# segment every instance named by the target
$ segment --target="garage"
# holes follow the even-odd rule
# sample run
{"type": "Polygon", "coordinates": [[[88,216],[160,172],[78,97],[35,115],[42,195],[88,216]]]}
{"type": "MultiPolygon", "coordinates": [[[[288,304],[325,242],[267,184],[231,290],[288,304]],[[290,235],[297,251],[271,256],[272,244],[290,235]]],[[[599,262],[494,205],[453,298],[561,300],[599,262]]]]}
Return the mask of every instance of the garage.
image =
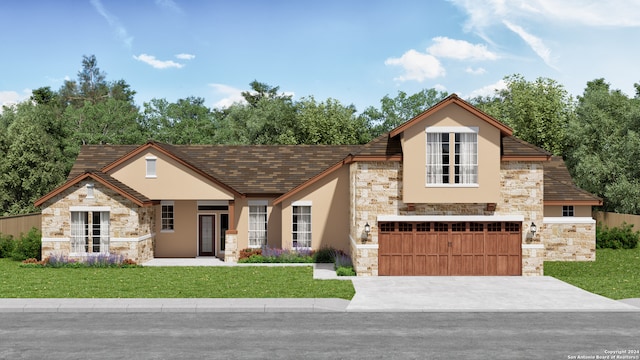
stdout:
{"type": "Polygon", "coordinates": [[[522,271],[521,249],[522,229],[521,222],[422,222],[384,221],[378,223],[378,275],[383,276],[513,276],[521,275],[522,271]]]}

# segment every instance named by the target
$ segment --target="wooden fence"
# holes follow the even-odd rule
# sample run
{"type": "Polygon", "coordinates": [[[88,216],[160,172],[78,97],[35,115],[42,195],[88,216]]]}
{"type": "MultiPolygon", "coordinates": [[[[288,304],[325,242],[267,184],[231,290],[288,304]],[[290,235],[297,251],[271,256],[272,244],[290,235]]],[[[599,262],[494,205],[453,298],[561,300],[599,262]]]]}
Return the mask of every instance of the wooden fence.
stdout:
{"type": "Polygon", "coordinates": [[[602,226],[613,227],[620,227],[623,223],[632,224],[635,231],[640,231],[640,215],[622,214],[608,212],[594,211],[593,214],[594,219],[596,219],[598,225],[602,226]]]}
{"type": "Polygon", "coordinates": [[[33,214],[20,215],[4,217],[0,217],[0,234],[5,235],[10,235],[17,239],[22,234],[26,234],[34,227],[41,231],[41,213],[31,213],[33,214]]]}

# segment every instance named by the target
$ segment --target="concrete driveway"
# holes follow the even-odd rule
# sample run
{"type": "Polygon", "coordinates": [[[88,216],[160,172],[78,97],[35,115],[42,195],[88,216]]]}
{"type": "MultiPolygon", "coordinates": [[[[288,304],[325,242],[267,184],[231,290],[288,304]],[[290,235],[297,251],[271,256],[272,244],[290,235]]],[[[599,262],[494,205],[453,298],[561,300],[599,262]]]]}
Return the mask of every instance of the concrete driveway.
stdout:
{"type": "Polygon", "coordinates": [[[471,312],[478,311],[632,311],[640,311],[639,307],[610,299],[588,292],[551,277],[352,277],[356,294],[347,307],[347,311],[423,311],[428,312],[451,311],[471,312]]]}

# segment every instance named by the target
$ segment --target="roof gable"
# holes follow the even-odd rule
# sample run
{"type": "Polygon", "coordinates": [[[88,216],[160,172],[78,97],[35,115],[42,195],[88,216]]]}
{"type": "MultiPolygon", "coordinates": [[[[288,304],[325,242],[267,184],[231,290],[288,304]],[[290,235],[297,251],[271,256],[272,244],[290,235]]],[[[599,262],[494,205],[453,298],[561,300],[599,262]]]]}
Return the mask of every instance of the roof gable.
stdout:
{"type": "Polygon", "coordinates": [[[439,111],[449,106],[458,106],[480,119],[486,122],[500,130],[502,136],[511,136],[513,132],[511,128],[465,101],[460,98],[455,94],[452,94],[438,103],[404,123],[390,131],[390,137],[394,137],[404,132],[408,128],[418,123],[439,111]]]}
{"type": "Polygon", "coordinates": [[[114,178],[102,172],[93,170],[95,171],[88,171],[79,175],[78,175],[53,191],[40,198],[35,202],[35,206],[40,206],[49,200],[75,185],[87,179],[90,179],[99,183],[131,201],[139,206],[150,206],[154,204],[152,200],[148,198],[114,178]]]}

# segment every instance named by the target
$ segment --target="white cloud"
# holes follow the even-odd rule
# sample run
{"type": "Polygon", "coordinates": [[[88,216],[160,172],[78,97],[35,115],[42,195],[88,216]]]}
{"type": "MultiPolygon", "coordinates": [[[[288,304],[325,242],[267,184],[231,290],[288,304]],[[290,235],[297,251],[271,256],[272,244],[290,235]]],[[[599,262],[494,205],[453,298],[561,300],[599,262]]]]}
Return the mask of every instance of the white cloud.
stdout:
{"type": "Polygon", "coordinates": [[[521,37],[534,51],[549,67],[556,68],[552,63],[551,55],[551,51],[544,43],[541,39],[527,32],[523,28],[508,21],[504,19],[503,23],[512,31],[521,37]]]}
{"type": "Polygon", "coordinates": [[[183,53],[175,55],[176,58],[183,60],[191,60],[195,58],[195,55],[183,53]]]}
{"type": "Polygon", "coordinates": [[[490,96],[494,95],[498,91],[503,90],[507,88],[506,82],[502,79],[494,83],[473,91],[467,96],[464,98],[474,98],[478,96],[490,96]]]}
{"type": "Polygon", "coordinates": [[[157,69],[176,68],[181,68],[185,65],[169,60],[164,61],[156,59],[155,56],[150,55],[146,54],[142,54],[138,56],[133,55],[133,58],[137,60],[148,64],[157,69]]]}
{"type": "Polygon", "coordinates": [[[241,93],[244,90],[238,89],[227,85],[221,84],[213,83],[208,85],[213,88],[217,95],[224,97],[213,104],[214,108],[226,108],[236,103],[247,103],[241,93]]]}
{"type": "Polygon", "coordinates": [[[121,24],[117,18],[106,11],[100,0],[90,0],[91,3],[101,16],[106,19],[109,25],[113,28],[117,35],[124,43],[128,48],[131,48],[133,40],[133,37],[129,36],[129,35],[125,27],[121,24]]]}
{"type": "Polygon", "coordinates": [[[444,85],[440,84],[436,84],[432,87],[436,90],[441,92],[445,92],[447,89],[444,85]]]}
{"type": "Polygon", "coordinates": [[[411,49],[405,53],[399,58],[389,58],[385,61],[385,65],[400,66],[404,69],[404,74],[393,79],[395,80],[404,82],[405,81],[414,80],[420,82],[424,81],[426,79],[431,79],[443,76],[447,73],[439,60],[434,56],[429,54],[421,53],[413,49],[411,49]]]}
{"type": "Polygon", "coordinates": [[[462,40],[451,39],[447,37],[436,37],[432,39],[435,43],[435,44],[426,49],[428,53],[434,56],[442,58],[451,58],[461,60],[494,60],[498,59],[498,55],[488,50],[485,44],[472,44],[466,41],[462,40]]]}
{"type": "Polygon", "coordinates": [[[21,94],[15,91],[0,91],[0,113],[2,110],[2,106],[8,106],[16,104],[21,102],[29,98],[32,93],[32,89],[24,89],[21,94]]]}
{"type": "Polygon", "coordinates": [[[473,75],[482,75],[486,73],[487,72],[485,68],[480,67],[476,69],[474,69],[471,67],[467,67],[465,70],[465,72],[473,75]]]}
{"type": "Polygon", "coordinates": [[[166,9],[173,11],[177,13],[183,13],[182,9],[172,0],[155,0],[155,4],[160,7],[166,9]]]}
{"type": "Polygon", "coordinates": [[[482,32],[487,27],[501,24],[503,20],[518,22],[522,20],[530,20],[543,23],[550,21],[556,21],[564,25],[568,24],[590,26],[625,27],[640,27],[640,1],[634,0],[565,0],[561,1],[555,0],[513,0],[509,1],[501,0],[448,0],[465,11],[469,17],[465,24],[465,30],[482,32]]]}

